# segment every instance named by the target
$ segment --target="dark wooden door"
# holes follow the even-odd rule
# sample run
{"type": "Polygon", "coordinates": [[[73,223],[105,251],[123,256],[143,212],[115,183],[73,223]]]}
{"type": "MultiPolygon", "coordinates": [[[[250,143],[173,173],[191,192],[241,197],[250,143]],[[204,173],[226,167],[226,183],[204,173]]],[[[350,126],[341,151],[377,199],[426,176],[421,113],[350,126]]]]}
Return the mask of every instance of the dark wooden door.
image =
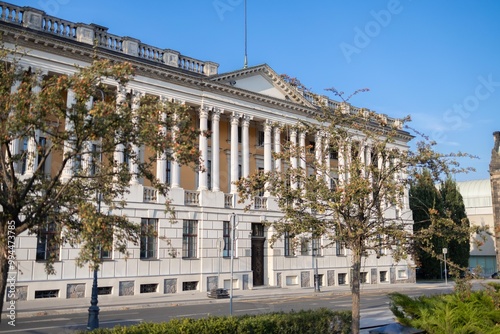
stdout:
{"type": "Polygon", "coordinates": [[[264,285],[264,244],[265,238],[255,238],[255,236],[252,240],[252,258],[251,263],[253,274],[253,286],[260,286],[264,285]]]}

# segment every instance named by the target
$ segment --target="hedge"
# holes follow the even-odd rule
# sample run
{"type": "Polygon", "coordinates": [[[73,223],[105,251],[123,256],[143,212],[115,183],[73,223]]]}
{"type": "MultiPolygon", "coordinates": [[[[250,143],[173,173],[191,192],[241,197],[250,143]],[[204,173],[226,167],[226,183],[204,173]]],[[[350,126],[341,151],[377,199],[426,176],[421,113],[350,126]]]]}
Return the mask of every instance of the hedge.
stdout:
{"type": "Polygon", "coordinates": [[[351,329],[351,311],[334,311],[323,308],[315,310],[304,310],[296,312],[284,313],[285,312],[254,315],[210,317],[198,319],[192,319],[188,318],[176,319],[161,323],[142,323],[130,326],[120,326],[110,329],[97,329],[91,332],[93,334],[140,334],[144,333],[153,334],[267,334],[271,333],[276,334],[307,334],[330,333],[350,333],[351,329]]]}

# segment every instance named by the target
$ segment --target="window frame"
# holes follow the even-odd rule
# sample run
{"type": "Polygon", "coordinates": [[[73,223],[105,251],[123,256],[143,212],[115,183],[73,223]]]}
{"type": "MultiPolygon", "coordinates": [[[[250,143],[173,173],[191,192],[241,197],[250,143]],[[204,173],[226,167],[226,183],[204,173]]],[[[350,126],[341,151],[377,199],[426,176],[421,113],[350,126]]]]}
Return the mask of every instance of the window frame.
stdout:
{"type": "Polygon", "coordinates": [[[157,259],[158,235],[158,218],[141,218],[140,248],[140,259],[143,260],[157,259]],[[151,230],[153,230],[154,235],[151,235],[151,230]],[[152,224],[153,228],[150,228],[152,224]],[[144,227],[147,226],[147,228],[144,227]]]}
{"type": "Polygon", "coordinates": [[[38,231],[37,240],[36,261],[49,261],[52,256],[56,261],[60,261],[60,245],[54,244],[50,245],[56,237],[58,233],[57,226],[55,222],[48,222],[42,226],[41,230],[38,231]],[[40,250],[43,246],[43,251],[40,250]],[[43,253],[43,256],[38,255],[43,253]]]}
{"type": "Polygon", "coordinates": [[[183,220],[183,229],[182,252],[182,259],[196,259],[198,255],[197,249],[198,245],[198,220],[183,220]]]}

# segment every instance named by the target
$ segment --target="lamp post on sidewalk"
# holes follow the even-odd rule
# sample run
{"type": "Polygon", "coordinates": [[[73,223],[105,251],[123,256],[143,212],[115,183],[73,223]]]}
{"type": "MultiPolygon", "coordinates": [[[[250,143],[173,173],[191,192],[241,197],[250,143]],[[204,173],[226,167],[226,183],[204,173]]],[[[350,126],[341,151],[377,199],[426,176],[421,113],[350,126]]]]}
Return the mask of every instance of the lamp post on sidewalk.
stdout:
{"type": "Polygon", "coordinates": [[[442,250],[444,257],[444,269],[445,283],[447,286],[447,265],[446,260],[447,248],[443,248],[442,250]]]}
{"type": "MultiPolygon", "coordinates": [[[[93,280],[91,296],[91,305],[88,310],[88,317],[87,330],[93,330],[99,327],[99,314],[100,308],[97,306],[98,302],[98,270],[94,262],[93,280]]],[[[100,214],[101,208],[101,195],[99,191],[96,192],[97,202],[97,213],[100,214]]]]}
{"type": "Polygon", "coordinates": [[[234,314],[233,313],[233,284],[234,268],[234,264],[235,238],[236,216],[233,212],[231,215],[231,225],[232,223],[231,232],[231,250],[230,248],[231,254],[231,261],[230,288],[230,315],[234,314]]]}

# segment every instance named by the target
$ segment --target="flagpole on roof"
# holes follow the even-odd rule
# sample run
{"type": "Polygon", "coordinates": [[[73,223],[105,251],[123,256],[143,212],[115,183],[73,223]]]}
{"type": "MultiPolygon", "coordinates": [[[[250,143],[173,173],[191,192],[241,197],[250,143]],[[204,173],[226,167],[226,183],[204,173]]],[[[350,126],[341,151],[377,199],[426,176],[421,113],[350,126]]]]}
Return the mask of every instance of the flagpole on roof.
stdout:
{"type": "Polygon", "coordinates": [[[244,68],[246,68],[248,67],[247,54],[247,1],[245,0],[244,3],[244,68]]]}

